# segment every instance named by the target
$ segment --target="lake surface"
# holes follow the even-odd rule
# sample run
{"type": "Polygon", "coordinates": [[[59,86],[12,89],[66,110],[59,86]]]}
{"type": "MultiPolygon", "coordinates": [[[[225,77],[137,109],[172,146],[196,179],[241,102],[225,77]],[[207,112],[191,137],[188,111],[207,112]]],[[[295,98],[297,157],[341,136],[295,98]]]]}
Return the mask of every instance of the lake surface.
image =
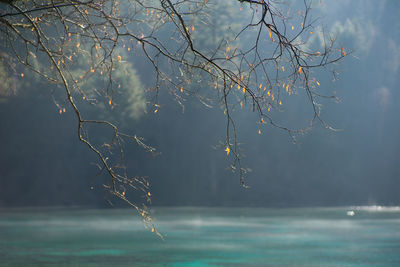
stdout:
{"type": "Polygon", "coordinates": [[[248,208],[153,208],[153,216],[158,229],[166,236],[164,241],[144,227],[140,219],[132,209],[119,210],[115,209],[97,210],[75,209],[0,209],[0,266],[400,266],[400,207],[369,207],[313,208],[278,209],[248,208]]]}

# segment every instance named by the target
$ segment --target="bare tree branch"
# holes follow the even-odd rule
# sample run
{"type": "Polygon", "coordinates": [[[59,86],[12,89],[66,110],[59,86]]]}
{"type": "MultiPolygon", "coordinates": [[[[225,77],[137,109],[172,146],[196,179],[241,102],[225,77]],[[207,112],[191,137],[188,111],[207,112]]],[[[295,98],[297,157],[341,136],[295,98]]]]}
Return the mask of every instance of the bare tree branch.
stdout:
{"type": "Polygon", "coordinates": [[[132,141],[151,153],[156,153],[155,149],[147,145],[138,136],[122,133],[113,122],[87,118],[82,114],[80,104],[96,102],[84,88],[83,84],[86,79],[98,73],[104,82],[103,90],[96,90],[113,106],[113,93],[120,88],[114,77],[116,67],[124,63],[119,49],[135,49],[135,53],[145,58],[152,67],[155,77],[151,90],[152,100],[149,108],[157,113],[159,107],[158,94],[161,89],[168,90],[184,109],[184,94],[193,94],[208,107],[211,103],[201,90],[193,90],[191,82],[200,77],[205,80],[204,88],[213,88],[218,96],[215,100],[220,104],[226,117],[226,137],[223,146],[228,156],[232,155],[232,170],[238,170],[241,185],[245,186],[246,169],[241,164],[242,155],[240,151],[234,116],[235,107],[248,104],[257,115],[260,125],[268,123],[287,132],[295,142],[295,135],[307,132],[317,121],[327,128],[333,129],[322,119],[318,99],[337,97],[319,92],[319,83],[313,75],[313,69],[327,69],[347,55],[343,47],[336,47],[335,40],[323,31],[318,32],[322,47],[311,39],[316,33],[316,21],[310,18],[311,2],[304,0],[302,10],[292,14],[283,2],[271,0],[251,0],[227,1],[224,5],[233,6],[240,2],[239,20],[241,28],[236,30],[232,38],[216,36],[210,41],[206,33],[196,29],[194,22],[199,19],[204,30],[225,26],[211,23],[219,18],[210,15],[220,2],[203,0],[132,0],[121,3],[115,0],[65,1],[2,1],[3,11],[0,15],[0,46],[6,54],[47,81],[64,90],[64,94],[77,119],[77,136],[98,158],[101,164],[100,170],[108,173],[111,182],[104,187],[113,195],[134,207],[157,234],[145,205],[141,206],[130,201],[126,195],[127,188],[142,192],[147,202],[152,202],[148,181],[137,177],[129,178],[122,163],[112,163],[109,158],[115,148],[118,152],[120,161],[124,161],[123,144],[125,139],[132,141]],[[314,113],[311,124],[299,129],[293,129],[275,120],[272,110],[280,111],[284,95],[298,94],[304,93],[314,113]],[[85,130],[90,125],[103,125],[114,131],[110,142],[100,147],[91,142],[85,130]],[[86,70],[77,72],[78,64],[84,57],[86,70]]]}

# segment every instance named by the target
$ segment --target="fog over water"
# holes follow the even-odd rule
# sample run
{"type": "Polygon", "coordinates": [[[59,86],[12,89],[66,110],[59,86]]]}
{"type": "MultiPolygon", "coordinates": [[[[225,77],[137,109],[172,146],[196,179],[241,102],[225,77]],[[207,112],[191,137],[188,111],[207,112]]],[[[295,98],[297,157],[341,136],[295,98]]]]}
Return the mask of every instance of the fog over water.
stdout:
{"type": "MultiPolygon", "coordinates": [[[[318,23],[338,36],[337,42],[350,52],[335,68],[338,72],[337,81],[332,82],[332,76],[320,73],[321,88],[336,92],[341,102],[323,100],[322,117],[338,131],[330,131],[317,125],[311,132],[297,137],[298,143],[294,144],[286,132],[269,126],[262,129],[262,135],[258,134],[258,119],[250,108],[234,114],[238,130],[238,137],[245,155],[242,164],[252,170],[247,177],[248,190],[239,186],[239,176],[227,170],[230,162],[222,148],[214,149],[225,136],[226,120],[223,112],[216,107],[212,108],[205,107],[195,98],[188,99],[183,115],[180,107],[168,93],[160,92],[161,110],[156,114],[150,112],[140,120],[129,124],[131,131],[144,138],[162,154],[154,157],[134,145],[125,146],[129,174],[149,177],[154,206],[184,205],[197,206],[260,206],[264,207],[369,205],[400,206],[400,104],[400,18],[400,1],[356,1],[340,0],[318,2],[312,11],[313,17],[319,17],[318,23]]],[[[76,121],[70,110],[60,118],[48,91],[32,95],[21,93],[0,102],[0,207],[27,206],[73,206],[108,207],[108,196],[101,187],[107,176],[96,176],[97,168],[92,163],[97,160],[76,137],[76,121]]],[[[293,97],[283,108],[284,112],[278,116],[283,122],[294,126],[307,124],[311,118],[311,107],[307,100],[293,97]]],[[[144,84],[152,79],[140,65],[132,62],[144,84]]],[[[179,222],[186,223],[203,224],[199,222],[179,222]]]]}
{"type": "Polygon", "coordinates": [[[164,235],[164,242],[140,225],[140,219],[128,209],[97,210],[61,209],[14,209],[2,210],[0,217],[0,258],[11,266],[67,266],[71,264],[75,266],[211,266],[294,266],[390,266],[397,266],[400,262],[399,230],[400,226],[399,210],[387,210],[374,207],[355,207],[355,216],[347,216],[345,208],[294,208],[289,209],[253,208],[192,208],[161,208],[157,207],[152,211],[158,227],[164,235]]]}

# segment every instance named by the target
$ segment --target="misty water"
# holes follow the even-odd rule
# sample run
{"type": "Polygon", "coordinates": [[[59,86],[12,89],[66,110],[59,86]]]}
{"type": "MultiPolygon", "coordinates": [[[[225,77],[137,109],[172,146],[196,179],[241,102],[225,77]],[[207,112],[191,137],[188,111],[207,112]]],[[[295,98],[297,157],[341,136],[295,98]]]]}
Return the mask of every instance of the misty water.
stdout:
{"type": "Polygon", "coordinates": [[[154,208],[153,217],[158,228],[164,235],[164,241],[144,227],[139,217],[131,209],[105,209],[101,210],[83,209],[0,209],[0,266],[207,266],[263,266],[268,265],[293,266],[400,266],[400,207],[389,208],[372,206],[368,207],[270,209],[258,208],[154,208]]]}

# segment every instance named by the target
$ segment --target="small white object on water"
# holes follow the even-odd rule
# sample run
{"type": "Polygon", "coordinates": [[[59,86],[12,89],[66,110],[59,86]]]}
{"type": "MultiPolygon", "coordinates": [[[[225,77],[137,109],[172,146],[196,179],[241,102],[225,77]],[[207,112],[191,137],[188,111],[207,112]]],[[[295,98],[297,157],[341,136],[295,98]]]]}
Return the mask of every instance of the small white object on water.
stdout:
{"type": "Polygon", "coordinates": [[[355,212],[351,210],[349,212],[348,210],[346,214],[348,215],[346,216],[354,216],[355,214],[355,212]]]}

